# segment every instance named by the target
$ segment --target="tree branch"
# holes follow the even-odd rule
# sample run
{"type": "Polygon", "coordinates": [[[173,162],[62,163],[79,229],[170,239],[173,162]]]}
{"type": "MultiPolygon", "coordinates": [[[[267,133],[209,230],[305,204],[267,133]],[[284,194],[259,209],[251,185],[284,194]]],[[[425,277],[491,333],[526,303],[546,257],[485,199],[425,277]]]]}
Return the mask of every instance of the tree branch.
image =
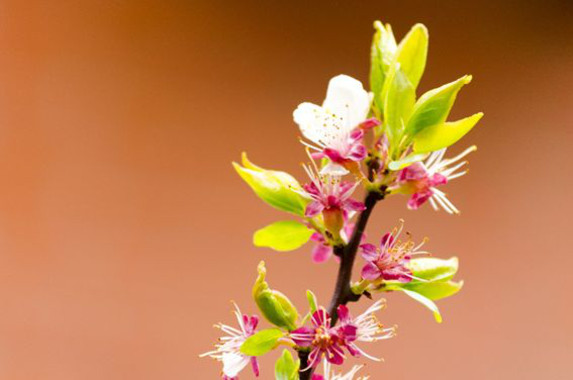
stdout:
{"type": "MultiPolygon", "coordinates": [[[[385,190],[380,193],[376,192],[369,192],[364,200],[365,208],[359,216],[352,235],[347,245],[334,247],[334,254],[341,259],[337,278],[334,291],[331,300],[328,311],[332,319],[332,326],[336,323],[338,319],[337,310],[338,306],[350,302],[359,300],[360,296],[352,293],[350,285],[353,267],[359,245],[366,226],[370,216],[376,203],[384,198],[385,190]]],[[[299,352],[300,368],[305,369],[308,365],[308,352],[299,352]]],[[[299,372],[300,380],[310,380],[315,369],[311,368],[307,370],[299,372]]]]}

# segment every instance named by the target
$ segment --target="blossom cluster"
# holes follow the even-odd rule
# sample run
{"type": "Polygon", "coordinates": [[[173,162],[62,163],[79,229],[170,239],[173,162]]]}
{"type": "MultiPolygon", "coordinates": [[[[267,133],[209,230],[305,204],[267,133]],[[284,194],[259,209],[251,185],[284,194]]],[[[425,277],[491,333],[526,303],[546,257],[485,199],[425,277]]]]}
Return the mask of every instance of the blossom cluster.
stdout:
{"type": "Polygon", "coordinates": [[[258,197],[276,209],[292,214],[298,220],[284,220],[273,223],[255,232],[253,240],[255,245],[281,251],[293,251],[312,241],[311,258],[314,263],[323,263],[334,257],[346,273],[351,273],[356,255],[363,259],[359,277],[355,282],[338,277],[337,289],[328,309],[318,304],[313,292],[307,291],[308,311],[301,315],[286,295],[270,287],[266,279],[267,271],[263,261],[258,268],[258,276],[252,290],[254,300],[262,316],[272,327],[257,331],[259,316],[243,314],[235,304],[238,327],[215,325],[225,334],[213,350],[203,354],[222,362],[222,379],[237,379],[240,372],[250,365],[255,375],[260,375],[257,358],[282,346],[286,347],[274,366],[276,379],[353,379],[362,366],[355,366],[346,374],[334,374],[332,367],[340,365],[350,358],[380,359],[366,352],[363,345],[393,337],[396,329],[380,323],[376,315],[387,303],[380,298],[357,317],[352,316],[348,303],[359,300],[364,295],[371,300],[375,293],[397,291],[409,296],[431,310],[439,323],[443,319],[434,301],[456,294],[464,283],[452,280],[458,269],[458,258],[437,259],[424,249],[426,239],[417,243],[404,228],[404,222],[378,238],[377,245],[369,242],[364,230],[372,209],[377,202],[395,195],[407,195],[407,209],[416,210],[428,203],[433,209],[456,215],[460,212],[443,190],[449,182],[467,173],[467,155],[476,150],[474,145],[447,159],[447,149],[470,131],[482,117],[482,112],[456,121],[447,120],[458,93],[472,78],[467,75],[416,97],[416,90],[425,69],[428,45],[428,30],[419,23],[397,44],[390,25],[376,22],[371,52],[370,91],[366,90],[360,81],[346,75],[337,75],[329,81],[323,103],[302,102],[292,114],[302,136],[301,141],[309,160],[302,166],[308,178],[302,184],[286,172],[265,169],[254,164],[243,154],[241,164],[233,164],[238,173],[258,197]],[[313,373],[321,367],[322,374],[313,373]]]}

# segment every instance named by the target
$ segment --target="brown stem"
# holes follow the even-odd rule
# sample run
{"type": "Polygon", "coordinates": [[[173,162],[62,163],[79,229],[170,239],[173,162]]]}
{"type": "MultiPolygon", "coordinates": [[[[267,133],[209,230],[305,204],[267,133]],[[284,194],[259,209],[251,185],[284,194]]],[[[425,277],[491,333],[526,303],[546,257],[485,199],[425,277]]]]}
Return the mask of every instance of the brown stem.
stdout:
{"type": "MultiPolygon", "coordinates": [[[[364,200],[365,208],[359,216],[352,235],[347,245],[334,247],[334,254],[341,259],[337,278],[334,291],[331,300],[328,311],[332,319],[332,326],[336,323],[338,318],[337,311],[338,306],[350,302],[359,300],[360,296],[353,293],[350,286],[353,266],[361,239],[370,216],[376,203],[384,198],[385,190],[380,193],[376,192],[369,192],[364,200]]],[[[304,369],[308,367],[308,352],[299,352],[300,363],[300,368],[304,369]]],[[[309,380],[315,370],[311,368],[307,370],[299,372],[299,376],[300,380],[309,380]]]]}

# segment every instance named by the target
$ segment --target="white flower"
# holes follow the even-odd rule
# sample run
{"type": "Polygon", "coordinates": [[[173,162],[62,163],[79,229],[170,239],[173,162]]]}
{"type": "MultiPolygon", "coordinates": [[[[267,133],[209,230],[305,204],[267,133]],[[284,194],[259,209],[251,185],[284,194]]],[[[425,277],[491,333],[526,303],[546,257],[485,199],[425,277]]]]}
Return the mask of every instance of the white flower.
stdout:
{"type": "Polygon", "coordinates": [[[357,127],[366,120],[370,107],[371,97],[358,80],[345,75],[340,75],[331,79],[328,86],[326,98],[321,106],[307,102],[300,104],[293,114],[294,121],[298,124],[303,136],[312,143],[302,143],[329,157],[334,164],[326,167],[325,171],[333,173],[344,174],[348,172],[339,165],[346,161],[361,161],[366,155],[366,150],[361,142],[363,132],[357,127]]]}
{"type": "Polygon", "coordinates": [[[223,366],[223,374],[229,378],[235,378],[250,362],[257,377],[259,373],[258,364],[256,358],[247,356],[240,352],[240,347],[249,336],[253,335],[258,323],[258,317],[254,315],[250,317],[242,313],[236,304],[234,304],[235,309],[234,311],[239,325],[239,329],[220,323],[214,326],[228,335],[219,338],[219,343],[215,345],[216,349],[200,355],[200,357],[204,357],[208,356],[222,362],[223,366]]]}

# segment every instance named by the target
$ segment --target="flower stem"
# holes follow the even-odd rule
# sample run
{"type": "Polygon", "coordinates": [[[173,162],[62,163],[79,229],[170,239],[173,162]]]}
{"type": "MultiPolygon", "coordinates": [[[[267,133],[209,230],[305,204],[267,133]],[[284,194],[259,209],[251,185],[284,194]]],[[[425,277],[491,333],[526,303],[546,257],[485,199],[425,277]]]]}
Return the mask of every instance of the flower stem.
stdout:
{"type": "MultiPolygon", "coordinates": [[[[380,192],[368,192],[364,202],[365,208],[359,216],[352,235],[347,245],[334,247],[334,253],[341,258],[339,269],[334,291],[331,300],[328,311],[332,319],[331,325],[334,325],[338,319],[337,310],[338,306],[350,302],[356,301],[361,297],[352,292],[350,284],[354,262],[360,242],[369,218],[376,203],[384,198],[385,191],[380,192]]],[[[309,352],[299,352],[300,364],[300,368],[304,369],[308,367],[308,358],[309,352]]],[[[300,380],[310,380],[314,371],[313,367],[307,370],[298,372],[300,380]]]]}

